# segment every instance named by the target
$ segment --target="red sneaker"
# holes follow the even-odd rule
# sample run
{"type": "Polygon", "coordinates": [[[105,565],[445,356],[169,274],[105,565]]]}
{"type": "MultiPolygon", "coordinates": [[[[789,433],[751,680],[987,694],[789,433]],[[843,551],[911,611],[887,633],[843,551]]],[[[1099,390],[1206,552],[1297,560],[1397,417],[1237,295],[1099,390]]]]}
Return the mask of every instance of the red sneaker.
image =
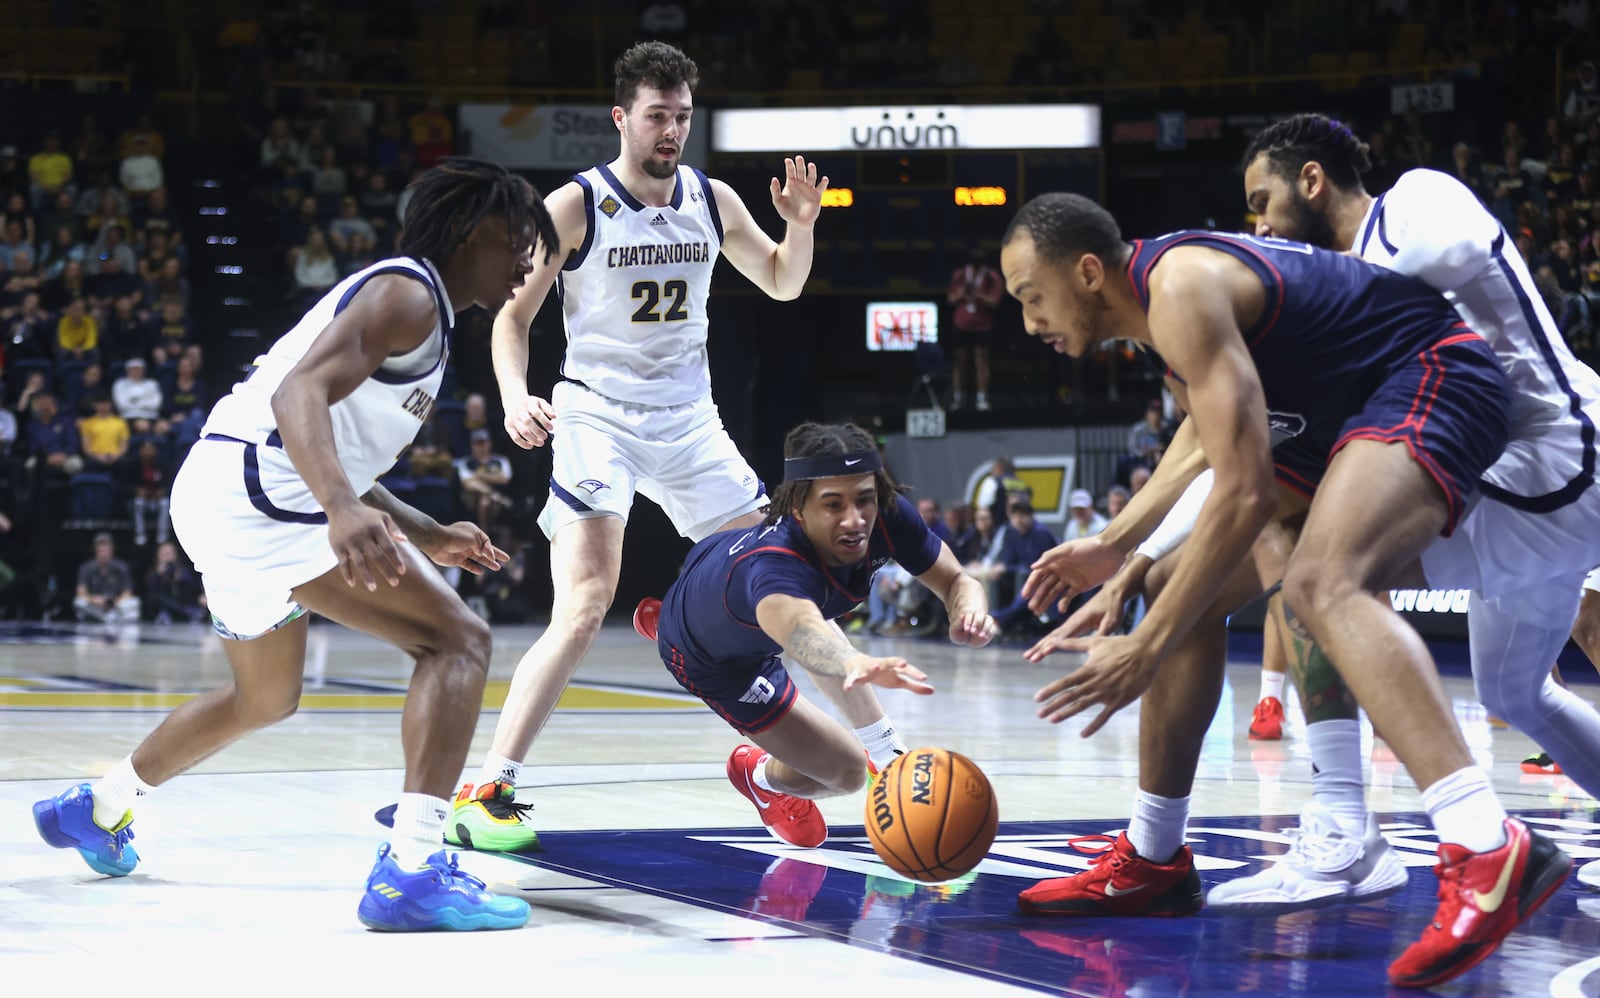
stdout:
{"type": "Polygon", "coordinates": [[[1277,697],[1269,696],[1260,700],[1254,710],[1252,721],[1248,733],[1248,739],[1270,741],[1281,740],[1283,736],[1283,726],[1285,718],[1284,706],[1277,697]]]}
{"type": "Polygon", "coordinates": [[[637,633],[642,637],[651,642],[657,641],[658,624],[661,605],[661,600],[647,596],[639,602],[633,616],[633,625],[637,633]]]}
{"type": "Polygon", "coordinates": [[[744,744],[735,748],[727,763],[727,774],[731,783],[756,806],[763,822],[773,836],[781,841],[803,848],[817,848],[826,841],[828,828],[815,802],[794,796],[761,790],[753,781],[754,770],[768,754],[756,746],[744,744]]]}
{"type": "Polygon", "coordinates": [[[1433,921],[1423,932],[1422,937],[1389,966],[1389,979],[1397,986],[1427,988],[1460,975],[1495,952],[1501,941],[1558,888],[1570,870],[1573,860],[1550,840],[1530,830],[1517,818],[1507,818],[1504,825],[1508,843],[1490,852],[1474,853],[1456,844],[1444,843],[1438,847],[1439,906],[1433,921]]]}
{"type": "MultiPolygon", "coordinates": [[[[1043,881],[1017,895],[1022,912],[1037,915],[1121,915],[1176,916],[1196,913],[1203,907],[1203,891],[1189,848],[1184,845],[1168,863],[1156,864],[1137,855],[1125,833],[1121,833],[1089,870],[1069,877],[1043,881]]],[[[1106,836],[1087,836],[1072,842],[1091,840],[1109,841],[1106,836]]]]}

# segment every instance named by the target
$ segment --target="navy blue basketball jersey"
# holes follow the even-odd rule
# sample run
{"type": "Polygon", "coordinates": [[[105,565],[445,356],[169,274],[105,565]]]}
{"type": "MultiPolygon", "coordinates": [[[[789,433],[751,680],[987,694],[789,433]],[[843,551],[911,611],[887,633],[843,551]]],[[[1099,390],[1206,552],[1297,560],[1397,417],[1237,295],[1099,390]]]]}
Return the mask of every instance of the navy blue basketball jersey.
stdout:
{"type": "Polygon", "coordinates": [[[787,516],[773,524],[715,534],[698,543],[690,552],[683,572],[663,597],[658,627],[658,643],[665,657],[674,650],[695,665],[747,664],[779,654],[782,648],[760,629],[754,608],[766,595],[783,594],[813,601],[828,621],[842,616],[867,597],[872,575],[891,558],[915,576],[930,570],[939,555],[941,544],[906,498],[896,495],[881,510],[869,539],[867,558],[854,565],[835,568],[824,563],[800,526],[787,516]]]}
{"type": "MultiPolygon", "coordinates": [[[[1127,270],[1134,292],[1146,310],[1149,306],[1148,275],[1164,254],[1177,246],[1201,246],[1227,253],[1252,268],[1266,289],[1266,303],[1258,323],[1243,332],[1263,387],[1272,425],[1274,447],[1303,434],[1328,438],[1395,371],[1445,340],[1469,331],[1445,297],[1419,280],[1350,257],[1290,240],[1192,230],[1134,242],[1127,270]]],[[[1183,371],[1171,373],[1181,381],[1183,371]]]]}

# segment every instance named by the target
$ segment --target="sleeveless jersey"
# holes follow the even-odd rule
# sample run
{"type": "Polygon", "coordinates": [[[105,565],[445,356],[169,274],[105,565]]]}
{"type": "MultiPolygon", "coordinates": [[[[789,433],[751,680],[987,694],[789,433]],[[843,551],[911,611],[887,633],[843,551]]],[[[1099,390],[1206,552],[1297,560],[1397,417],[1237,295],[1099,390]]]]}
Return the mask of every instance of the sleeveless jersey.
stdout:
{"type": "Polygon", "coordinates": [[[384,259],[348,277],[329,291],[293,328],[256,359],[252,373],[215,404],[202,430],[203,435],[233,439],[246,443],[245,469],[252,503],[271,517],[298,522],[325,522],[325,517],[306,491],[282,446],[271,404],[273,393],[318,337],[371,277],[400,273],[424,282],[432,292],[438,311],[438,323],[421,345],[406,353],[388,357],[372,375],[330,408],[338,459],[357,495],[366,493],[414,439],[432,409],[445,367],[454,313],[436,269],[428,261],[409,258],[384,259]]]}
{"type": "Polygon", "coordinates": [[[557,283],[568,341],[562,374],[604,396],[625,402],[651,406],[673,406],[709,397],[710,381],[706,347],[708,325],[706,309],[711,277],[722,243],[723,229],[709,181],[701,171],[680,165],[671,202],[661,208],[646,206],[626,190],[606,165],[582,172],[573,179],[582,190],[587,228],[584,241],[563,267],[557,283]]]}
{"type": "Polygon", "coordinates": [[[1249,266],[1266,288],[1265,308],[1255,325],[1243,333],[1264,390],[1275,447],[1303,434],[1313,439],[1336,439],[1340,427],[1393,372],[1416,359],[1419,353],[1441,341],[1469,330],[1444,298],[1419,280],[1350,257],[1289,240],[1205,231],[1181,231],[1150,240],[1135,240],[1127,271],[1138,301],[1149,309],[1149,272],[1167,251],[1179,246],[1200,246],[1227,253],[1249,266]]]}
{"type": "Polygon", "coordinates": [[[747,665],[781,653],[781,647],[761,629],[754,610],[765,595],[782,594],[814,601],[825,620],[837,619],[866,599],[873,574],[892,558],[915,576],[931,569],[942,546],[907,499],[898,495],[882,508],[869,536],[867,557],[853,566],[833,567],[822,561],[800,525],[785,516],[774,524],[715,533],[691,549],[681,574],[664,595],[658,626],[658,642],[663,649],[674,649],[690,665],[747,665]]]}
{"type": "Polygon", "coordinates": [[[1356,248],[1364,259],[1418,278],[1447,296],[1468,325],[1489,341],[1513,388],[1510,444],[1480,482],[1485,495],[1517,508],[1535,512],[1554,510],[1573,501],[1595,481],[1595,418],[1600,415],[1600,376],[1573,356],[1533,282],[1526,265],[1502,227],[1469,190],[1451,175],[1419,168],[1403,174],[1390,190],[1374,199],[1358,233],[1356,248]]]}

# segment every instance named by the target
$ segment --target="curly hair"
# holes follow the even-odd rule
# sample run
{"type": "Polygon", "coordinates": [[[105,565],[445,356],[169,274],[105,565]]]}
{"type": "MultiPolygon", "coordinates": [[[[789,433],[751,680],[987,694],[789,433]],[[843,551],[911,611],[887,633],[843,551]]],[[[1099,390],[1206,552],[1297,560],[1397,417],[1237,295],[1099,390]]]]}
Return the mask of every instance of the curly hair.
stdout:
{"type": "Polygon", "coordinates": [[[505,218],[510,237],[517,246],[543,245],[545,263],[559,252],[559,235],[538,191],[526,180],[495,163],[468,157],[445,157],[410,185],[411,199],[407,204],[398,249],[401,254],[441,262],[463,242],[478,224],[492,212],[505,218]]]}
{"type": "Polygon", "coordinates": [[[1317,162],[1327,177],[1340,188],[1364,190],[1360,175],[1371,169],[1370,148],[1344,123],[1320,114],[1304,113],[1278,122],[1259,132],[1249,144],[1240,165],[1242,171],[1263,154],[1267,157],[1273,171],[1285,179],[1294,180],[1307,162],[1317,162]]]}
{"type": "Polygon", "coordinates": [[[660,41],[649,41],[636,44],[619,56],[614,65],[615,91],[615,104],[625,109],[631,108],[640,87],[646,86],[665,91],[674,91],[686,84],[692,93],[698,83],[698,68],[695,62],[678,48],[660,41]]]}
{"type": "MultiPolygon", "coordinates": [[[[823,424],[808,421],[795,427],[785,436],[784,458],[843,455],[876,450],[876,444],[869,432],[854,424],[823,424]]],[[[783,481],[770,495],[770,505],[766,508],[764,524],[771,525],[797,508],[803,507],[811,492],[814,479],[783,481]]],[[[877,491],[879,508],[883,508],[891,498],[907,491],[905,487],[897,484],[886,468],[874,471],[874,483],[877,491]]]]}

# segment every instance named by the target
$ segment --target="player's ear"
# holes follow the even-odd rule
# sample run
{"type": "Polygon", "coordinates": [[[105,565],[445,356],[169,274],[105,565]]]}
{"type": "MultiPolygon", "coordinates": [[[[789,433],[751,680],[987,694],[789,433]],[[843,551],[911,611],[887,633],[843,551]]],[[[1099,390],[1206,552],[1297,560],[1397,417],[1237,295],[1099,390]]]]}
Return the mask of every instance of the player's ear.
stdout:
{"type": "Polygon", "coordinates": [[[1308,200],[1313,200],[1325,191],[1327,187],[1327,177],[1320,163],[1313,160],[1307,162],[1302,166],[1298,180],[1301,195],[1308,200]]]}
{"type": "Polygon", "coordinates": [[[1085,289],[1091,292],[1097,292],[1104,283],[1105,271],[1103,261],[1096,255],[1092,253],[1084,253],[1079,259],[1076,269],[1079,278],[1082,282],[1085,289]]]}
{"type": "Polygon", "coordinates": [[[615,126],[620,133],[623,129],[627,112],[622,106],[618,105],[612,108],[611,115],[615,126]]]}

